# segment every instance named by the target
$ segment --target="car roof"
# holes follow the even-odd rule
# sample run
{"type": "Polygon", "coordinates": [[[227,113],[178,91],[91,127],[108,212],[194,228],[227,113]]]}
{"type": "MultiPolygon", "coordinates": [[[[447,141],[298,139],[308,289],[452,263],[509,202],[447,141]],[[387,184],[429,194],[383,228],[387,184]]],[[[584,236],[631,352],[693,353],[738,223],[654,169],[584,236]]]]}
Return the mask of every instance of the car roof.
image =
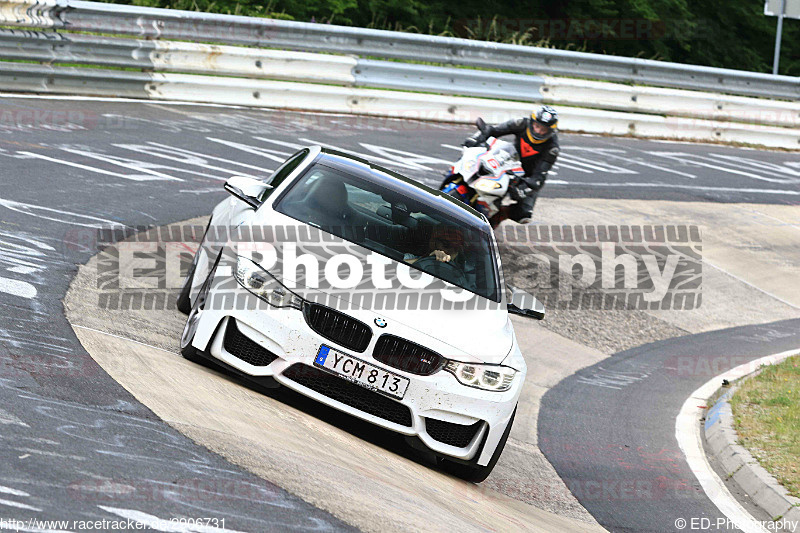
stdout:
{"type": "Polygon", "coordinates": [[[318,163],[337,169],[401,192],[413,198],[418,198],[425,203],[435,203],[437,207],[452,217],[461,220],[467,224],[485,231],[490,231],[487,219],[479,212],[473,208],[439,191],[401,174],[370,162],[366,159],[339,151],[322,147],[320,156],[316,159],[318,163]]]}

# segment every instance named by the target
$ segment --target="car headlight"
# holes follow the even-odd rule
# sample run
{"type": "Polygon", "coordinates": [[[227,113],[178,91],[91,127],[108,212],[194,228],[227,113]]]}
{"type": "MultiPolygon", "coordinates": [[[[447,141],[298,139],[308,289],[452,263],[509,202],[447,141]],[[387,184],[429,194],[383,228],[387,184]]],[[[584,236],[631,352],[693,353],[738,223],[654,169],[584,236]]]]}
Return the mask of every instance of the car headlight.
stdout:
{"type": "Polygon", "coordinates": [[[287,288],[268,272],[253,261],[241,256],[237,256],[237,263],[234,275],[238,283],[248,291],[275,307],[283,308],[289,307],[301,310],[304,300],[287,288]]]}
{"type": "Polygon", "coordinates": [[[517,371],[509,367],[498,365],[490,365],[470,363],[465,363],[453,361],[448,361],[444,368],[455,376],[458,381],[464,385],[490,391],[495,391],[499,392],[509,390],[513,383],[517,371]]]}

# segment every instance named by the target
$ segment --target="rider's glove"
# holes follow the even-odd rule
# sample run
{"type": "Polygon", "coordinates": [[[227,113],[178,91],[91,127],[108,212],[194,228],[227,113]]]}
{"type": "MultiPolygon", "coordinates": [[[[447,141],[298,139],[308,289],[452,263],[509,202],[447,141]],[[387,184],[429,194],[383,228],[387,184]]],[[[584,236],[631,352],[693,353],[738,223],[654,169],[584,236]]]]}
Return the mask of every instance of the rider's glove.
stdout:
{"type": "Polygon", "coordinates": [[[480,131],[474,133],[461,144],[466,147],[475,147],[484,144],[485,140],[484,134],[480,131]]]}
{"type": "Polygon", "coordinates": [[[523,181],[518,184],[513,184],[509,189],[509,194],[512,200],[516,202],[520,202],[527,196],[526,191],[530,189],[528,187],[523,181]]]}
{"type": "Polygon", "coordinates": [[[462,146],[469,148],[477,146],[480,144],[477,139],[471,136],[466,139],[465,140],[462,144],[462,146]]]}
{"type": "Polygon", "coordinates": [[[541,176],[537,178],[529,178],[523,180],[529,189],[527,192],[528,197],[529,196],[538,191],[543,187],[545,182],[545,178],[541,176]]]}

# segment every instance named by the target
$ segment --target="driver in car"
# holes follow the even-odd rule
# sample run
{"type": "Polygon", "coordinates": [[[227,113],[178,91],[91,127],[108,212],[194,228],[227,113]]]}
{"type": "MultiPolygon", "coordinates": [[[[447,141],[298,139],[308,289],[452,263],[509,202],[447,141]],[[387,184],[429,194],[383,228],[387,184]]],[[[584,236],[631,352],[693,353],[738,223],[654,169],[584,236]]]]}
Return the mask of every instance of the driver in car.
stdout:
{"type": "Polygon", "coordinates": [[[440,262],[451,262],[458,265],[456,261],[464,247],[464,238],[463,234],[459,229],[452,227],[439,227],[435,228],[432,232],[428,245],[430,252],[419,256],[408,253],[404,255],[404,261],[410,264],[414,263],[425,257],[431,256],[440,262]]]}

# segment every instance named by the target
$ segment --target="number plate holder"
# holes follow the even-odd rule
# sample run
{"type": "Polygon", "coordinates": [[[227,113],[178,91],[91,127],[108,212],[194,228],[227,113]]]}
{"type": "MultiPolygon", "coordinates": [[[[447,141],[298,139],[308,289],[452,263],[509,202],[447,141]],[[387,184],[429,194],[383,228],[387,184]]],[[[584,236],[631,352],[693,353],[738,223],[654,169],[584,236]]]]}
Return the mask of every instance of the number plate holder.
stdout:
{"type": "Polygon", "coordinates": [[[398,399],[402,399],[410,382],[409,379],[362,360],[343,353],[328,346],[322,344],[314,361],[314,366],[368,389],[398,399]],[[370,382],[370,378],[375,380],[370,382]]]}

